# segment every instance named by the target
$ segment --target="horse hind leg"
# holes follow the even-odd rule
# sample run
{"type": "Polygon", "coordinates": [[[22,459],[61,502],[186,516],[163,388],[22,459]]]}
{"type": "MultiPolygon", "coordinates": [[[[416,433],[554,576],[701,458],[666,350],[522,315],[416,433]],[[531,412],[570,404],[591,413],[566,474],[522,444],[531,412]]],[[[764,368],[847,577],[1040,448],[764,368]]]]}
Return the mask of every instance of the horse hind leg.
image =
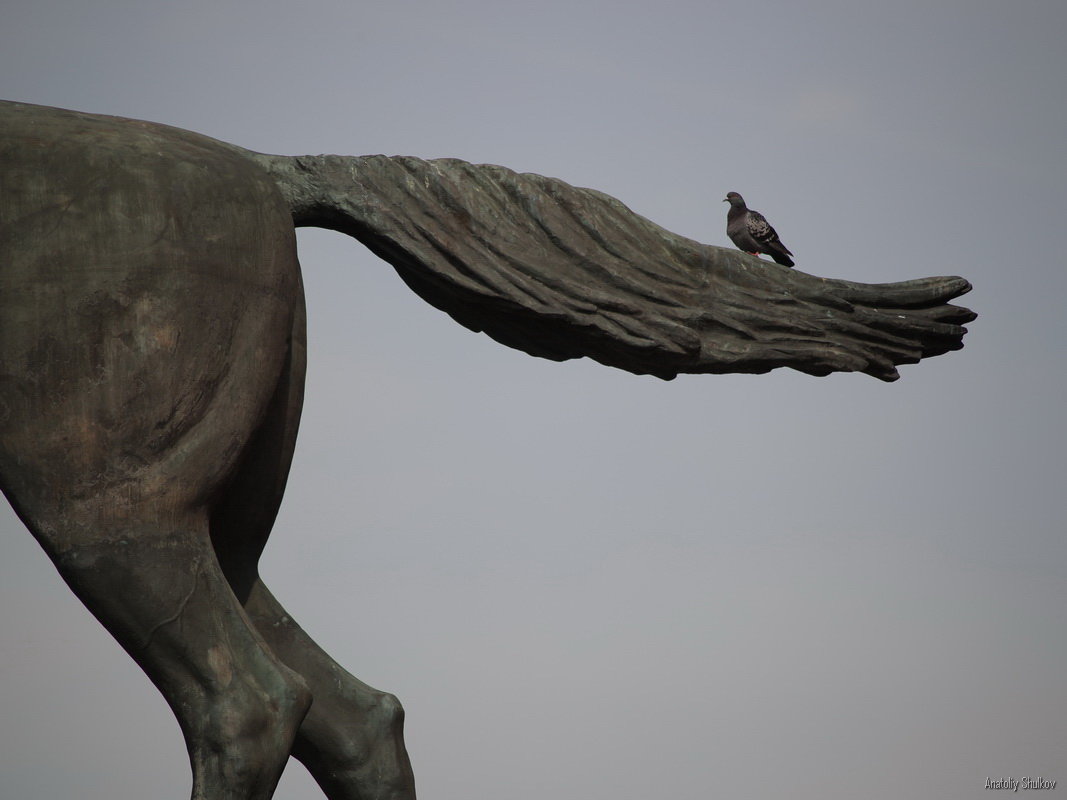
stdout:
{"type": "MultiPolygon", "coordinates": [[[[275,656],[248,618],[212,543],[213,503],[240,474],[240,455],[229,456],[228,443],[242,440],[249,449],[256,442],[255,416],[216,399],[199,427],[195,425],[169,456],[138,469],[138,461],[121,462],[114,477],[96,480],[91,491],[67,492],[59,499],[47,497],[48,465],[56,465],[56,452],[35,453],[32,471],[26,468],[5,489],[22,518],[37,537],[72,590],[142,668],[167,700],[184,734],[192,768],[194,800],[266,800],[272,796],[311,701],[311,692],[302,678],[275,656]]],[[[268,402],[271,383],[267,378],[253,394],[268,402]]]]}
{"type": "MultiPolygon", "coordinates": [[[[184,469],[156,463],[143,479],[135,465],[121,464],[122,476],[90,491],[73,491],[80,473],[66,466],[85,454],[75,449],[65,455],[46,447],[9,452],[10,439],[0,438],[0,463],[20,462],[20,470],[0,474],[0,483],[19,516],[41,544],[70,588],[143,670],[168,702],[184,734],[192,770],[194,800],[266,800],[272,796],[312,697],[305,683],[266,648],[231,590],[211,544],[209,508],[189,499],[210,493],[211,487],[184,469]]],[[[36,438],[43,439],[40,420],[23,420],[36,438]]]]}
{"type": "Polygon", "coordinates": [[[258,575],[258,562],[280,504],[293,452],[302,400],[305,361],[303,308],[298,307],[285,368],[263,422],[247,447],[235,478],[211,511],[211,535],[217,556],[235,595],[269,649],[308,684],[315,701],[296,734],[291,754],[302,762],[331,800],[414,800],[415,794],[413,774],[403,740],[403,709],[395,696],[372,688],[345,671],[304,632],[267,589],[258,575]]]}
{"type": "Polygon", "coordinates": [[[184,731],[193,769],[193,797],[202,800],[257,800],[270,797],[311,699],[306,685],[265,647],[233,593],[211,546],[210,506],[230,478],[271,397],[284,357],[299,276],[291,214],[277,187],[262,170],[230,148],[198,135],[151,124],[15,105],[3,110],[0,165],[5,216],[14,235],[0,238],[0,486],[74,591],[160,688],[184,731]]]}
{"type": "MultiPolygon", "coordinates": [[[[145,672],[167,700],[183,731],[192,767],[194,800],[264,800],[271,797],[288,757],[293,738],[309,706],[311,694],[302,680],[266,650],[232,593],[210,546],[206,514],[191,514],[141,520],[135,515],[108,520],[106,530],[98,529],[90,542],[79,532],[77,543],[49,552],[63,579],[145,672]]],[[[56,522],[31,522],[43,544],[58,538],[75,523],[84,532],[85,513],[56,522]]]]}
{"type": "Polygon", "coordinates": [[[312,690],[315,700],[294,741],[293,756],[303,763],[330,800],[415,800],[414,776],[403,738],[404,710],[395,695],[374,689],[351,675],[331,658],[290,616],[261,581],[256,582],[244,607],[277,655],[304,678],[312,690]]]}

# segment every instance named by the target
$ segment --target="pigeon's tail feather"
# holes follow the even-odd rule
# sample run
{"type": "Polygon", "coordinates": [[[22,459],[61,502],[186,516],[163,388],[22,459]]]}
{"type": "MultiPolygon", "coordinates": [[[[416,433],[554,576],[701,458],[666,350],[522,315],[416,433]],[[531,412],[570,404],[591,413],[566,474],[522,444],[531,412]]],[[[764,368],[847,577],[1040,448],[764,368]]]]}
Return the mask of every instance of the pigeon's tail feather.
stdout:
{"type": "Polygon", "coordinates": [[[793,254],[782,245],[775,243],[767,245],[766,253],[771,256],[774,261],[779,264],[788,267],[794,267],[794,261],[789,257],[793,254]]]}

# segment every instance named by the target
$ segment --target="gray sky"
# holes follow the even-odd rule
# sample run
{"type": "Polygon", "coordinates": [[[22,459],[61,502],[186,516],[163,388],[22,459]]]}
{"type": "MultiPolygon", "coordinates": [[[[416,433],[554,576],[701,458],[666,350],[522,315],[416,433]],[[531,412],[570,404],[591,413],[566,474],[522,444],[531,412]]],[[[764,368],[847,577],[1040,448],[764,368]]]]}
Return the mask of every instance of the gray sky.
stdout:
{"type": "MultiPolygon", "coordinates": [[[[985,778],[1043,776],[1067,785],[1067,544],[1064,539],[1066,272],[1062,250],[1067,120],[1067,4],[1056,2],[539,2],[65,2],[33,0],[0,9],[0,98],[166,122],[265,152],[451,156],[549,175],[610,193],[669,230],[726,246],[724,193],[735,189],[768,215],[804,272],[871,282],[960,273],[976,286],[963,302],[979,312],[963,351],[908,367],[892,386],[862,375],[639,378],[585,361],[556,364],[527,357],[464,329],[411,294],[387,265],[339,234],[304,229],[299,238],[309,302],[311,359],[306,410],[289,490],[263,565],[267,581],[300,623],[357,676],[402,698],[419,794],[428,800],[587,798],[702,800],[708,797],[985,798],[985,778]]],[[[16,800],[186,798],[191,783],[183,742],[162,697],[62,583],[47,558],[5,505],[0,520],[0,797],[16,800]]],[[[293,800],[322,796],[302,767],[291,761],[276,796],[293,800]]]]}

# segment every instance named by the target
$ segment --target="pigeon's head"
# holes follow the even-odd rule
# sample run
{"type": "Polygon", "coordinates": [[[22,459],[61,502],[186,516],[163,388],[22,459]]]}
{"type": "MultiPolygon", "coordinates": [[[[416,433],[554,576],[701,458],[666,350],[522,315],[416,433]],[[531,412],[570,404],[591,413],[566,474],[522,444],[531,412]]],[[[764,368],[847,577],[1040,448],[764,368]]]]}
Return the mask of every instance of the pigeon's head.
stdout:
{"type": "Polygon", "coordinates": [[[731,206],[736,208],[745,206],[745,202],[741,195],[732,191],[727,193],[726,197],[724,198],[724,202],[729,202],[731,206]]]}

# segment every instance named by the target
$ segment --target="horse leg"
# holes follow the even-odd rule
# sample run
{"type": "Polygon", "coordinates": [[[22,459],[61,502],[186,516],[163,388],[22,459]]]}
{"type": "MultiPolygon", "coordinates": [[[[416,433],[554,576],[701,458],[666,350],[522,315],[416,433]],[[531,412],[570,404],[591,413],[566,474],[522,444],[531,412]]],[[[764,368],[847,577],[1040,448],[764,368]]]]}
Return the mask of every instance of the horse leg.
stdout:
{"type": "Polygon", "coordinates": [[[293,452],[302,402],[305,362],[305,339],[302,303],[297,309],[288,358],[265,419],[250,442],[236,476],[212,511],[211,534],[216,553],[236,597],[270,649],[310,687],[314,700],[296,735],[291,753],[305,765],[330,800],[414,800],[414,779],[403,739],[403,708],[394,696],[371,688],[345,671],[298,626],[266,588],[258,574],[258,562],[280,504],[293,452]]]}
{"type": "Polygon", "coordinates": [[[100,503],[57,521],[30,521],[35,533],[48,550],[66,583],[141,667],[167,700],[183,731],[192,767],[194,800],[265,800],[271,797],[289,755],[293,738],[312,698],[301,678],[281,664],[264,646],[235,599],[210,546],[206,514],[169,515],[129,514],[121,519],[105,519],[121,500],[102,497],[100,503]],[[66,537],[77,524],[79,543],[56,549],[47,546],[66,537]],[[84,526],[95,523],[92,539],[84,535],[84,526]]]}
{"type": "Polygon", "coordinates": [[[236,600],[210,539],[212,506],[230,483],[273,395],[286,355],[300,275],[290,211],[269,175],[232,149],[201,136],[158,125],[6,103],[0,109],[0,181],[4,190],[0,231],[0,486],[68,584],[161,690],[186,736],[196,800],[265,800],[271,796],[312,697],[305,683],[270,652],[236,600]]]}
{"type": "Polygon", "coordinates": [[[256,581],[244,608],[276,654],[289,666],[297,671],[311,687],[315,700],[297,735],[292,752],[307,768],[330,800],[413,800],[415,796],[414,776],[403,739],[404,710],[396,697],[368,686],[344,670],[308,636],[277,601],[261,581],[256,581]]]}
{"type": "MultiPolygon", "coordinates": [[[[193,368],[185,373],[193,386],[206,385],[202,395],[210,397],[197,425],[182,428],[184,420],[169,413],[169,398],[142,405],[140,419],[133,414],[135,403],[122,403],[132,412],[121,419],[130,426],[145,418],[162,420],[162,424],[145,426],[164,435],[177,428],[164,452],[152,452],[141,437],[115,435],[101,447],[93,437],[109,430],[95,420],[104,415],[95,408],[74,414],[58,403],[66,398],[56,391],[58,410],[41,403],[37,414],[9,415],[0,440],[0,485],[72,590],[146,673],[167,700],[183,732],[192,766],[194,800],[266,800],[271,797],[291,750],[295,734],[312,700],[305,682],[271,652],[248,619],[220,565],[211,540],[211,507],[241,464],[232,444],[250,441],[268,402],[285,354],[285,333],[274,343],[265,342],[259,353],[277,352],[277,358],[239,358],[221,377],[193,368]],[[236,390],[240,386],[250,392],[246,403],[230,402],[236,390]],[[267,378],[240,367],[264,365],[267,378]]],[[[102,402],[88,390],[69,393],[78,403],[102,402]]],[[[292,315],[288,312],[269,316],[261,325],[287,324],[292,315]]],[[[124,380],[113,392],[136,391],[136,383],[124,380]]],[[[191,360],[172,359],[168,366],[176,371],[191,360]]]]}

